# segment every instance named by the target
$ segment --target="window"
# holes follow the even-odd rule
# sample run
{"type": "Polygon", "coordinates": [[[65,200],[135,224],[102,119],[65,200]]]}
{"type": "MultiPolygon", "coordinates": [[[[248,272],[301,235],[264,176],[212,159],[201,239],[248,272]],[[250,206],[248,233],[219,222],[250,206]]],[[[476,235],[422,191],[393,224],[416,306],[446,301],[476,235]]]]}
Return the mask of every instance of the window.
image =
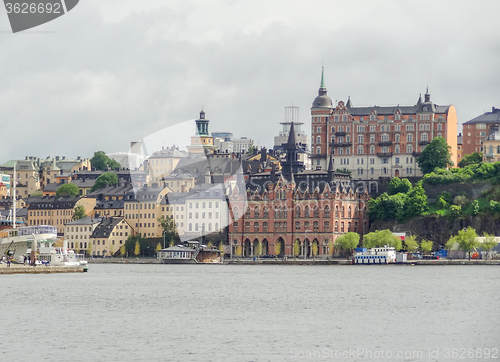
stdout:
{"type": "Polygon", "coordinates": [[[254,232],[259,232],[259,222],[254,222],[254,232]]]}
{"type": "Polygon", "coordinates": [[[357,126],[357,132],[365,132],[365,127],[363,126],[357,126]]]}
{"type": "Polygon", "coordinates": [[[428,141],[428,134],[426,133],[422,133],[421,136],[421,141],[428,141]]]}
{"type": "Polygon", "coordinates": [[[406,125],[406,131],[414,131],[414,125],[412,124],[410,125],[406,125]]]}
{"type": "Polygon", "coordinates": [[[314,217],[317,218],[319,217],[319,211],[318,206],[314,206],[313,213],[314,217]]]}
{"type": "Polygon", "coordinates": [[[398,164],[400,163],[400,158],[398,157],[395,158],[395,163],[398,164]]]}
{"type": "Polygon", "coordinates": [[[358,143],[363,143],[364,141],[364,136],[362,135],[358,135],[358,143]]]}
{"type": "Polygon", "coordinates": [[[413,142],[413,134],[407,134],[407,142],[413,142]]]}
{"type": "MultiPolygon", "coordinates": [[[[442,133],[437,133],[437,137],[442,137],[442,133]]],[[[460,148],[459,147],[459,149],[460,149],[460,148]]]]}
{"type": "Polygon", "coordinates": [[[375,163],[375,159],[374,158],[370,158],[370,164],[374,164],[375,163]]]}
{"type": "Polygon", "coordinates": [[[407,168],[407,174],[412,174],[412,168],[407,168]]]}
{"type": "Polygon", "coordinates": [[[329,232],[329,223],[330,222],[326,221],[324,223],[324,230],[325,232],[329,232]]]}
{"type": "Polygon", "coordinates": [[[360,175],[364,174],[363,173],[363,169],[362,168],[358,168],[357,173],[360,175]]]}
{"type": "Polygon", "coordinates": [[[401,125],[395,125],[394,128],[395,133],[396,132],[400,132],[401,128],[401,125]]]}
{"type": "Polygon", "coordinates": [[[331,132],[335,132],[335,128],[333,125],[331,128],[331,132]]]}
{"type": "Polygon", "coordinates": [[[317,142],[315,143],[320,144],[321,142],[321,137],[319,136],[317,136],[317,142]]]}
{"type": "Polygon", "coordinates": [[[373,176],[374,172],[374,168],[371,168],[370,171],[370,172],[373,176]]]}
{"type": "Polygon", "coordinates": [[[321,127],[316,127],[316,131],[317,133],[321,133],[321,127]]]}
{"type": "Polygon", "coordinates": [[[401,116],[399,113],[395,115],[395,120],[401,120],[401,116]]]}
{"type": "Polygon", "coordinates": [[[325,206],[324,212],[324,216],[325,218],[329,218],[330,216],[330,210],[329,206],[325,206]]]}
{"type": "Polygon", "coordinates": [[[401,146],[397,145],[395,147],[395,153],[398,154],[400,153],[400,147],[401,146]]]}
{"type": "Polygon", "coordinates": [[[375,147],[376,146],[372,145],[370,147],[370,154],[375,154],[375,147]]]}
{"type": "Polygon", "coordinates": [[[256,206],[254,209],[254,216],[255,218],[259,218],[259,208],[256,206]]]}
{"type": "Polygon", "coordinates": [[[413,151],[413,145],[409,144],[408,144],[406,148],[406,153],[412,153],[413,151]]]}
{"type": "Polygon", "coordinates": [[[306,206],[305,209],[305,216],[303,216],[307,218],[310,217],[309,208],[309,206],[306,206]]]}
{"type": "Polygon", "coordinates": [[[400,142],[400,134],[396,134],[395,137],[395,142],[398,143],[400,142]]]}
{"type": "Polygon", "coordinates": [[[376,120],[376,116],[373,114],[371,115],[370,116],[370,121],[375,121],[376,120]]]}
{"type": "Polygon", "coordinates": [[[381,139],[382,142],[388,142],[389,140],[389,135],[387,134],[382,134],[381,139]]]}
{"type": "Polygon", "coordinates": [[[442,124],[437,124],[437,130],[442,130],[442,124]]]}
{"type": "Polygon", "coordinates": [[[345,122],[347,122],[347,115],[343,115],[342,117],[342,121],[345,122]]]}
{"type": "Polygon", "coordinates": [[[389,148],[388,146],[385,146],[381,147],[381,152],[383,153],[387,153],[389,152],[389,148]]]}
{"type": "Polygon", "coordinates": [[[375,141],[375,135],[373,134],[371,135],[370,136],[370,143],[374,143],[375,141]]]}
{"type": "Polygon", "coordinates": [[[358,146],[357,149],[357,154],[363,154],[363,146],[358,146]]]}
{"type": "Polygon", "coordinates": [[[316,152],[316,154],[319,154],[317,155],[321,154],[321,148],[319,147],[317,147],[316,152]]]}
{"type": "Polygon", "coordinates": [[[346,137],[346,143],[350,143],[351,141],[351,137],[352,136],[348,135],[346,137]]]}
{"type": "Polygon", "coordinates": [[[264,219],[268,219],[269,215],[268,217],[268,208],[266,207],[264,207],[263,213],[263,217],[264,219]]]}
{"type": "MultiPolygon", "coordinates": [[[[425,115],[420,115],[420,120],[429,120],[429,115],[427,114],[425,115]]],[[[427,110],[425,106],[424,108],[424,111],[427,110]]]]}

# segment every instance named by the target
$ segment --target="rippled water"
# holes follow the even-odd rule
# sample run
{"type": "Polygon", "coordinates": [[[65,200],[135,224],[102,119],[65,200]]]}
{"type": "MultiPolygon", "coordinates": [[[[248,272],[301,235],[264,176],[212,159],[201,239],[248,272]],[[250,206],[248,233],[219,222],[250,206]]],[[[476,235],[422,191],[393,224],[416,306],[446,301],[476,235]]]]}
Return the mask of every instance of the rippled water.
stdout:
{"type": "Polygon", "coordinates": [[[90,265],[88,274],[31,275],[1,275],[2,305],[0,312],[0,361],[202,361],[348,360],[352,361],[387,360],[389,350],[393,360],[416,361],[443,361],[448,348],[500,348],[500,325],[497,320],[500,303],[500,268],[496,266],[307,266],[167,265],[90,265]]]}

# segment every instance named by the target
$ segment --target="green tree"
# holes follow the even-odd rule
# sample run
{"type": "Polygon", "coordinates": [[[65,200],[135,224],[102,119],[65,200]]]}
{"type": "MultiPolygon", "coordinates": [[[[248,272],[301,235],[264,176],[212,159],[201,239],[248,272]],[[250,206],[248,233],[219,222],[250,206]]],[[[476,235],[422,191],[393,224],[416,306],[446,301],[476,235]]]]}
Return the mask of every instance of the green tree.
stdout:
{"type": "Polygon", "coordinates": [[[474,200],[471,205],[472,209],[472,215],[475,216],[479,214],[479,204],[478,200],[474,200]]]}
{"type": "Polygon", "coordinates": [[[409,192],[412,188],[412,186],[409,180],[407,179],[400,179],[399,177],[396,177],[392,178],[389,184],[389,192],[388,190],[389,195],[394,195],[400,193],[405,194],[409,192]]]}
{"type": "Polygon", "coordinates": [[[364,235],[363,241],[363,245],[367,248],[390,246],[395,247],[397,251],[401,250],[402,246],[402,242],[400,238],[392,234],[390,230],[386,229],[384,230],[378,230],[364,235]]]}
{"type": "Polygon", "coordinates": [[[473,153],[464,155],[462,159],[458,164],[458,167],[463,168],[470,165],[475,164],[480,164],[482,161],[482,153],[475,152],[473,153]]]}
{"type": "Polygon", "coordinates": [[[134,255],[137,256],[139,255],[141,251],[140,244],[139,240],[136,240],[135,245],[134,251],[134,255]]]}
{"type": "Polygon", "coordinates": [[[157,254],[162,248],[161,244],[159,241],[158,243],[155,250],[157,254]]]}
{"type": "Polygon", "coordinates": [[[458,243],[460,251],[461,250],[468,253],[468,258],[470,261],[470,253],[477,245],[477,234],[474,228],[468,227],[467,229],[459,231],[457,237],[456,235],[456,240],[458,243]]]}
{"type": "Polygon", "coordinates": [[[485,233],[483,242],[479,244],[480,248],[486,251],[487,258],[487,260],[492,249],[496,247],[498,244],[494,235],[492,235],[485,233]]]}
{"type": "Polygon", "coordinates": [[[116,173],[110,172],[105,172],[97,178],[93,186],[90,191],[93,192],[107,186],[110,186],[118,184],[118,177],[116,173]]]}
{"type": "Polygon", "coordinates": [[[122,245],[120,248],[120,255],[123,257],[125,255],[126,251],[125,245],[122,245]]]}
{"type": "Polygon", "coordinates": [[[445,209],[447,205],[447,204],[443,197],[441,196],[437,199],[436,205],[438,208],[439,209],[445,209]]]}
{"type": "Polygon", "coordinates": [[[408,193],[402,214],[404,220],[421,215],[428,210],[428,203],[424,188],[423,187],[422,181],[419,181],[412,190],[408,193]]]}
{"type": "Polygon", "coordinates": [[[93,169],[105,171],[108,167],[112,169],[121,168],[121,165],[116,161],[110,158],[102,151],[96,151],[98,152],[94,152],[94,155],[90,160],[91,165],[93,169]]]}
{"type": "Polygon", "coordinates": [[[429,254],[432,250],[433,246],[433,242],[429,240],[422,240],[420,244],[420,249],[424,255],[427,254],[429,254]]]}
{"type": "Polygon", "coordinates": [[[171,247],[175,243],[181,242],[180,241],[180,240],[175,222],[173,218],[166,218],[163,216],[157,219],[157,220],[163,230],[164,239],[171,247]]]}
{"type": "Polygon", "coordinates": [[[251,140],[249,146],[248,151],[247,149],[247,153],[257,153],[258,151],[258,149],[256,145],[255,147],[253,140],[251,140]]]}
{"type": "Polygon", "coordinates": [[[450,255],[450,251],[454,249],[454,248],[457,243],[456,236],[452,236],[454,237],[450,237],[448,241],[445,244],[445,250],[449,251],[448,252],[448,258],[450,258],[449,255],[450,255]]]}
{"type": "Polygon", "coordinates": [[[452,218],[456,218],[460,216],[461,214],[462,209],[461,206],[456,205],[452,205],[450,208],[450,215],[452,218]]]}
{"type": "Polygon", "coordinates": [[[92,243],[90,242],[88,242],[87,252],[87,256],[89,256],[89,258],[92,254],[92,243]]]}
{"type": "Polygon", "coordinates": [[[65,183],[57,188],[56,191],[56,196],[61,197],[74,197],[79,195],[79,191],[78,187],[74,184],[70,183],[65,183]]]}
{"type": "Polygon", "coordinates": [[[83,205],[78,205],[74,207],[74,212],[72,218],[74,220],[78,220],[83,218],[87,216],[86,215],[85,209],[83,205]]]}
{"type": "Polygon", "coordinates": [[[360,238],[359,234],[355,232],[349,232],[347,233],[342,235],[338,237],[335,241],[335,245],[336,245],[342,249],[346,254],[347,260],[352,255],[352,251],[358,246],[360,238]]]}
{"type": "Polygon", "coordinates": [[[407,236],[404,241],[404,243],[406,251],[411,253],[415,252],[418,248],[418,243],[415,236],[413,235],[409,236],[407,236]]]}
{"type": "Polygon", "coordinates": [[[467,197],[463,195],[458,195],[460,196],[456,196],[453,201],[454,204],[462,207],[467,204],[468,200],[468,198],[467,197]]]}
{"type": "Polygon", "coordinates": [[[295,257],[296,257],[300,255],[300,245],[299,240],[295,240],[293,247],[293,253],[295,257]]]}
{"type": "Polygon", "coordinates": [[[451,157],[450,146],[446,142],[446,140],[442,137],[435,137],[425,148],[422,152],[420,156],[416,159],[419,166],[423,174],[431,173],[434,169],[439,168],[445,168],[453,166],[453,162],[451,161],[451,157]]]}

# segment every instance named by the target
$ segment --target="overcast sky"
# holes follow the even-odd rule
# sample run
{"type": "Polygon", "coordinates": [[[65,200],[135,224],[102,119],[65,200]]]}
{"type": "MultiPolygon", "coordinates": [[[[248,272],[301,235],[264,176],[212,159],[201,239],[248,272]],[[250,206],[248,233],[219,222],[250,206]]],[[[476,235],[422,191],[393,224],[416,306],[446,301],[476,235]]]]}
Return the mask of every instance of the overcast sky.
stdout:
{"type": "Polygon", "coordinates": [[[81,0],[77,7],[64,16],[30,31],[12,34],[5,9],[0,7],[0,163],[30,155],[44,157],[57,155],[91,157],[95,150],[110,152],[127,151],[131,143],[169,126],[197,118],[202,105],[210,122],[210,131],[232,131],[236,137],[249,136],[261,146],[271,147],[284,119],[284,107],[292,104],[300,107],[300,117],[310,133],[310,107],[317,93],[323,63],[328,93],[333,100],[346,100],[350,94],[354,106],[414,104],[428,84],[432,100],[439,105],[453,104],[457,109],[460,124],[500,105],[500,1],[382,1],[224,0],[218,1],[156,0],[81,0]]]}

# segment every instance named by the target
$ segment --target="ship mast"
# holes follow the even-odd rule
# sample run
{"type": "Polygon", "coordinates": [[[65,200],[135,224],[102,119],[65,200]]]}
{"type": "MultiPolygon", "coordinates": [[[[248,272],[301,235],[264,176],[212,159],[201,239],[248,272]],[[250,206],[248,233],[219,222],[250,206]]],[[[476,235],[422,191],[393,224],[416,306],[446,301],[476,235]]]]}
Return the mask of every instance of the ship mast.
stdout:
{"type": "Polygon", "coordinates": [[[13,178],[14,178],[13,183],[13,193],[12,197],[13,207],[13,227],[15,230],[16,226],[16,211],[17,207],[16,202],[16,168],[17,162],[14,163],[14,167],[13,178]]]}

